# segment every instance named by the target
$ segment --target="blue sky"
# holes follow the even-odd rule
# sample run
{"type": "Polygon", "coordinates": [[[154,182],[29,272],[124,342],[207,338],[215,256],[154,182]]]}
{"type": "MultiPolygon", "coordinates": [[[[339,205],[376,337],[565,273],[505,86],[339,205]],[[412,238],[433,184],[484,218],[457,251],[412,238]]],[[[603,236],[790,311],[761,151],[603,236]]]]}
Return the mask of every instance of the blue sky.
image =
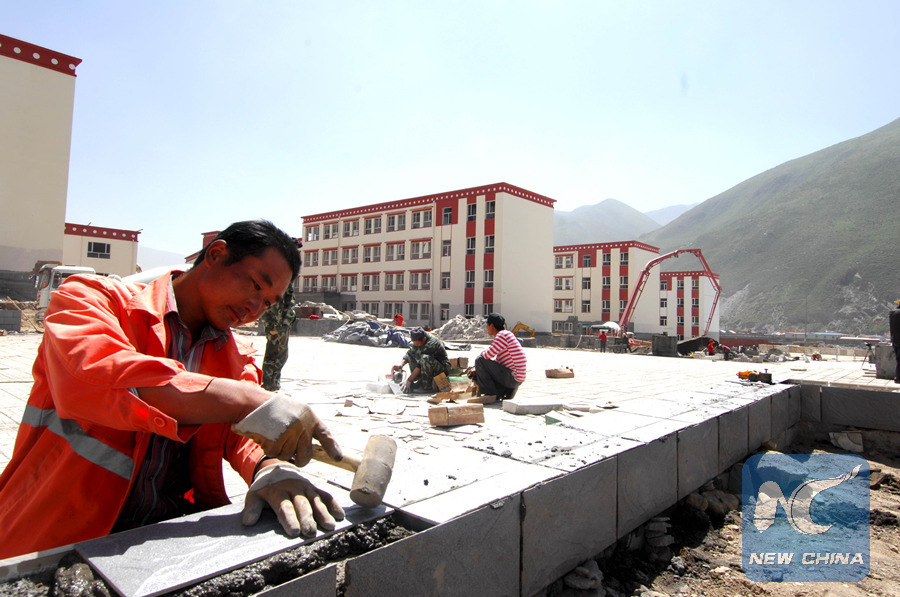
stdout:
{"type": "Polygon", "coordinates": [[[0,33],[81,58],[77,73],[66,221],[141,230],[141,245],[186,254],[199,248],[201,232],[220,229],[236,220],[263,217],[300,236],[302,215],[504,181],[550,197],[565,211],[613,197],[641,211],[703,201],[771,167],[883,126],[900,116],[900,3],[827,1],[725,2],[622,1],[544,2],[486,0],[447,2],[168,1],[35,0],[0,3],[0,33]]]}

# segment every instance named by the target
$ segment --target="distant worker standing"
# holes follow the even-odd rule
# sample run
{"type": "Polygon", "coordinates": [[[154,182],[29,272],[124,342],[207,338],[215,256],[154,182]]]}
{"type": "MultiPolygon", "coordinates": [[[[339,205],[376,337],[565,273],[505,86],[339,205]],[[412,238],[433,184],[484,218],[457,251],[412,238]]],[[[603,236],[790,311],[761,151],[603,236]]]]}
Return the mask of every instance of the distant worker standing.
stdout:
{"type": "Polygon", "coordinates": [[[263,388],[273,392],[280,389],[281,372],[288,358],[288,342],[292,325],[296,317],[293,290],[293,284],[290,284],[281,298],[267,309],[260,318],[263,324],[267,342],[262,369],[263,373],[263,388]]]}
{"type": "Polygon", "coordinates": [[[607,352],[607,342],[608,338],[605,330],[601,330],[598,336],[600,343],[600,352],[607,352]]]}
{"type": "Polygon", "coordinates": [[[411,373],[408,379],[404,382],[403,391],[408,394],[415,385],[422,389],[429,391],[435,389],[433,381],[434,377],[443,373],[448,376],[451,368],[447,353],[442,341],[435,336],[427,333],[420,327],[415,327],[410,330],[411,345],[398,367],[394,367],[394,371],[402,369],[405,364],[409,364],[411,373]]]}
{"type": "Polygon", "coordinates": [[[710,355],[714,355],[716,351],[716,343],[714,339],[710,339],[708,343],[707,350],[708,354],[710,355]]]}
{"type": "Polygon", "coordinates": [[[476,358],[474,369],[468,375],[474,378],[481,395],[495,395],[499,400],[514,398],[518,388],[525,379],[526,367],[526,357],[519,341],[510,331],[506,330],[505,320],[499,313],[491,313],[487,318],[486,327],[489,334],[493,339],[491,345],[476,358]]]}
{"type": "Polygon", "coordinates": [[[394,315],[393,319],[395,326],[400,327],[402,327],[404,323],[404,319],[401,313],[399,312],[394,315]]]}
{"type": "Polygon", "coordinates": [[[889,319],[889,324],[891,341],[895,354],[895,360],[896,364],[894,380],[895,383],[900,383],[900,300],[894,301],[897,306],[890,312],[889,319]]]}

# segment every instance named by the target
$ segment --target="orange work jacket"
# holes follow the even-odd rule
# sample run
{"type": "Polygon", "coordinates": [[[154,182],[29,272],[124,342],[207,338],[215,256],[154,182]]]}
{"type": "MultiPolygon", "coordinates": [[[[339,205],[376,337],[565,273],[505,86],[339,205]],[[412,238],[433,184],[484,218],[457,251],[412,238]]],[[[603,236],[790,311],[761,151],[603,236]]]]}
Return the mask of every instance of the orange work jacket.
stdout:
{"type": "Polygon", "coordinates": [[[253,348],[230,337],[217,351],[212,344],[204,351],[199,373],[187,372],[182,364],[166,357],[168,340],[164,317],[170,275],[146,285],[130,284],[98,276],[72,276],[54,292],[45,316],[45,331],[33,368],[34,383],[17,436],[11,461],[0,476],[0,559],[108,535],[123,508],[153,433],[181,442],[191,440],[189,462],[194,501],[212,508],[229,503],[222,474],[223,457],[249,484],[263,452],[257,444],[232,432],[228,423],[185,426],[140,399],[129,388],[171,385],[186,393],[204,390],[214,376],[260,383],[260,372],[252,360],[253,348]]]}

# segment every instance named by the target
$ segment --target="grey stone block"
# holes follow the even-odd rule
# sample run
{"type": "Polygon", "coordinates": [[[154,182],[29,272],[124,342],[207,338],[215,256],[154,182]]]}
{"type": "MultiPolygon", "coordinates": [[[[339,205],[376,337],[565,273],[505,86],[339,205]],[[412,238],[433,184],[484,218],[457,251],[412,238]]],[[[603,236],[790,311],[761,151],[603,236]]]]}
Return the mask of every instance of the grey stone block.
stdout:
{"type": "Polygon", "coordinates": [[[797,385],[792,385],[788,387],[788,414],[789,428],[795,426],[801,421],[802,409],[802,396],[801,387],[797,385]]]}
{"type": "Polygon", "coordinates": [[[889,431],[900,431],[900,401],[896,393],[833,387],[823,387],[821,396],[822,414],[822,422],[826,423],[889,431]]]}
{"type": "Polygon", "coordinates": [[[821,390],[821,386],[815,385],[800,385],[801,416],[801,420],[805,422],[812,422],[817,423],[822,421],[821,390]]]}
{"type": "Polygon", "coordinates": [[[348,561],[345,566],[345,597],[387,597],[425,595],[457,596],[490,595],[519,597],[520,538],[520,516],[521,498],[519,494],[480,509],[348,561]]]}
{"type": "Polygon", "coordinates": [[[654,335],[652,338],[652,354],[655,356],[669,356],[673,357],[678,356],[677,340],[677,336],[654,335]]]}
{"type": "Polygon", "coordinates": [[[618,456],[618,493],[617,538],[621,537],[677,501],[677,443],[672,435],[660,439],[624,452],[618,456]]]}
{"type": "Polygon", "coordinates": [[[718,419],[714,418],[686,428],[681,430],[677,433],[677,457],[678,475],[677,498],[681,499],[717,475],[718,453],[718,419]]]}
{"type": "Polygon", "coordinates": [[[772,436],[772,408],[770,395],[765,397],[749,405],[748,406],[748,442],[747,444],[748,452],[753,452],[764,442],[769,440],[772,436]]]}
{"type": "Polygon", "coordinates": [[[749,407],[746,406],[718,416],[719,425],[718,427],[719,435],[718,472],[723,472],[730,466],[748,454],[749,407]]]}
{"type": "Polygon", "coordinates": [[[895,379],[897,374],[896,369],[896,357],[892,345],[883,343],[875,346],[875,350],[876,378],[881,379],[895,379]]]}
{"type": "Polygon", "coordinates": [[[565,451],[554,457],[542,461],[540,465],[568,472],[588,466],[610,458],[639,446],[645,443],[619,437],[610,437],[581,448],[565,451]]]}
{"type": "Polygon", "coordinates": [[[791,409],[790,392],[789,388],[785,388],[777,393],[772,395],[771,400],[771,436],[776,437],[785,431],[788,427],[792,426],[791,417],[791,409]]]}
{"type": "Polygon", "coordinates": [[[21,312],[17,310],[0,310],[0,330],[4,330],[14,332],[21,332],[21,312]]]}
{"type": "Polygon", "coordinates": [[[530,489],[523,493],[524,515],[522,522],[522,595],[533,595],[588,558],[599,552],[616,541],[616,500],[617,458],[611,458],[530,489]]]}
{"type": "Polygon", "coordinates": [[[335,597],[337,590],[337,565],[330,565],[273,588],[257,593],[255,597],[295,597],[299,595],[306,597],[335,597]]]}

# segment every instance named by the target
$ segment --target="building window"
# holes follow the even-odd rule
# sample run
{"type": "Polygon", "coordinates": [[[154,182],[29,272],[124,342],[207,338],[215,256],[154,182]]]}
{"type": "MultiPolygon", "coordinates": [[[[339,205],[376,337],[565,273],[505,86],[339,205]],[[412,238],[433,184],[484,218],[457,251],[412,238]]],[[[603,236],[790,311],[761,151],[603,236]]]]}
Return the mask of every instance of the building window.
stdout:
{"type": "Polygon", "coordinates": [[[315,277],[303,278],[303,292],[308,292],[312,293],[317,292],[317,278],[315,277]]]}
{"type": "Polygon", "coordinates": [[[430,319],[431,314],[430,313],[430,303],[420,303],[420,316],[422,320],[426,320],[430,319]]]}
{"type": "Polygon", "coordinates": [[[353,221],[348,221],[343,223],[343,236],[346,237],[359,236],[359,223],[358,219],[353,221]]]}
{"type": "Polygon", "coordinates": [[[419,320],[418,313],[418,303],[411,303],[409,306],[409,320],[419,320]]]}
{"type": "Polygon", "coordinates": [[[582,289],[585,290],[590,290],[591,288],[591,278],[587,277],[588,278],[582,278],[582,289]]]}
{"type": "Polygon", "coordinates": [[[477,206],[474,202],[467,205],[467,221],[476,221],[476,214],[477,206]]]}
{"type": "Polygon", "coordinates": [[[691,302],[692,308],[699,308],[699,298],[692,298],[691,302]]]}
{"type": "Polygon", "coordinates": [[[442,243],[442,256],[447,257],[451,255],[451,241],[449,240],[443,240],[442,243]]]}
{"type": "Polygon", "coordinates": [[[342,264],[353,264],[358,263],[358,246],[353,248],[346,248],[342,250],[342,264]]]}
{"type": "Polygon", "coordinates": [[[667,317],[665,316],[660,316],[659,319],[659,325],[663,327],[667,327],[667,317]]]}
{"type": "Polygon", "coordinates": [[[474,304],[470,303],[466,303],[464,307],[464,313],[465,317],[470,318],[474,316],[474,304]]]}
{"type": "Polygon", "coordinates": [[[404,290],[404,273],[396,273],[395,276],[395,290],[401,291],[404,290]]]}
{"type": "Polygon", "coordinates": [[[337,222],[332,224],[323,224],[323,239],[330,239],[338,237],[338,226],[337,222]]]}
{"type": "Polygon", "coordinates": [[[602,311],[607,313],[610,311],[610,307],[611,305],[609,300],[603,300],[601,303],[601,307],[602,311]]]}
{"type": "Polygon", "coordinates": [[[563,313],[573,313],[573,300],[554,300],[554,312],[563,313]]]}
{"type": "Polygon", "coordinates": [[[399,261],[405,259],[405,244],[401,243],[399,244],[391,244],[386,246],[386,261],[399,261]]]}
{"type": "Polygon", "coordinates": [[[341,277],[341,292],[357,292],[357,276],[355,275],[347,276],[349,275],[345,275],[341,277]]]}
{"type": "Polygon", "coordinates": [[[354,302],[343,302],[345,303],[341,303],[341,310],[347,312],[356,310],[356,303],[354,302]]]}
{"type": "Polygon", "coordinates": [[[420,274],[417,272],[411,272],[410,277],[410,283],[409,290],[419,290],[419,278],[420,274]]]}
{"type": "Polygon", "coordinates": [[[668,281],[664,279],[660,281],[660,290],[663,291],[668,291],[668,281]]]}
{"type": "Polygon", "coordinates": [[[677,284],[676,286],[677,290],[684,290],[684,281],[683,279],[679,279],[677,280],[677,284]]]}
{"type": "Polygon", "coordinates": [[[388,232],[405,230],[406,214],[395,214],[387,216],[387,220],[386,231],[388,232]]]}
{"type": "Polygon", "coordinates": [[[475,272],[471,270],[465,272],[465,288],[475,288],[475,272]]]}
{"type": "Polygon", "coordinates": [[[411,243],[411,259],[423,259],[431,257],[431,241],[419,241],[411,243]]]}
{"type": "Polygon", "coordinates": [[[111,247],[110,243],[94,242],[88,242],[87,251],[87,257],[89,258],[110,259],[111,255],[111,247]]]}
{"type": "Polygon", "coordinates": [[[692,289],[696,290],[699,289],[699,279],[692,279],[691,285],[692,289]]]}
{"type": "Polygon", "coordinates": [[[390,303],[386,302],[385,304],[384,302],[384,317],[389,319],[393,317],[393,307],[394,303],[390,303]]]}
{"type": "Polygon", "coordinates": [[[490,235],[485,237],[485,246],[484,251],[486,254],[490,253],[494,253],[494,235],[490,235]]]}
{"type": "Polygon", "coordinates": [[[589,268],[591,267],[591,256],[590,254],[586,254],[582,256],[582,267],[589,268]]]}
{"type": "Polygon", "coordinates": [[[423,228],[427,228],[432,226],[432,210],[427,210],[429,211],[422,212],[423,216],[423,228]]]}
{"type": "Polygon", "coordinates": [[[625,311],[627,307],[627,300],[620,300],[619,303],[619,312],[621,313],[625,311]]]}
{"type": "Polygon", "coordinates": [[[304,267],[314,267],[318,266],[318,251],[310,251],[304,253],[304,267]]]}
{"type": "Polygon", "coordinates": [[[430,210],[424,211],[413,212],[412,217],[411,228],[415,229],[418,228],[426,228],[432,226],[432,213],[430,210]]]}
{"type": "Polygon", "coordinates": [[[629,253],[625,252],[624,252],[620,254],[620,265],[628,265],[629,259],[629,253]]]}
{"type": "Polygon", "coordinates": [[[449,304],[443,303],[440,306],[440,320],[445,321],[449,320],[449,304]]]}
{"type": "Polygon", "coordinates": [[[323,250],[323,265],[338,265],[337,249],[332,249],[330,250],[323,250]]]}
{"type": "Polygon", "coordinates": [[[676,325],[679,327],[683,327],[684,325],[684,317],[682,316],[677,316],[676,321],[676,325]]]}
{"type": "Polygon", "coordinates": [[[430,278],[431,272],[420,272],[420,288],[423,290],[430,290],[430,278]]]}
{"type": "Polygon", "coordinates": [[[493,305],[493,303],[485,303],[483,306],[483,315],[486,317],[492,313],[494,312],[493,305]]]}
{"type": "Polygon", "coordinates": [[[442,209],[442,225],[448,225],[452,224],[452,207],[446,207],[442,209]]]}
{"type": "Polygon", "coordinates": [[[396,247],[395,260],[400,261],[405,259],[405,243],[403,244],[397,244],[396,247]]]}
{"type": "Polygon", "coordinates": [[[485,205],[485,212],[486,210],[485,219],[494,219],[495,217],[496,205],[496,201],[488,201],[485,205]]]}
{"type": "Polygon", "coordinates": [[[610,266],[611,264],[611,254],[609,253],[604,253],[602,256],[602,265],[605,266],[610,266]]]}
{"type": "Polygon", "coordinates": [[[662,310],[663,309],[667,308],[667,298],[665,297],[661,297],[663,298],[660,298],[659,306],[662,310]]]}
{"type": "Polygon", "coordinates": [[[620,276],[620,281],[619,283],[620,289],[627,289],[628,287],[628,277],[626,276],[620,276]]]}
{"type": "Polygon", "coordinates": [[[692,316],[692,326],[694,327],[698,327],[699,325],[699,317],[697,316],[692,316]]]}
{"type": "Polygon", "coordinates": [[[376,218],[366,218],[364,222],[364,234],[377,234],[381,232],[382,224],[382,220],[380,216],[376,218]]]}
{"type": "Polygon", "coordinates": [[[322,292],[337,292],[336,276],[322,276],[322,292]]]}
{"type": "Polygon", "coordinates": [[[676,307],[679,308],[683,308],[684,306],[684,300],[682,297],[678,297],[676,301],[676,307]]]}
{"type": "Polygon", "coordinates": [[[475,247],[476,241],[475,237],[468,237],[466,240],[466,254],[475,254],[475,247]]]}
{"type": "Polygon", "coordinates": [[[441,272],[441,289],[450,289],[450,272],[441,272]]]}
{"type": "Polygon", "coordinates": [[[396,273],[390,274],[385,274],[385,291],[396,290],[400,291],[404,289],[404,273],[396,273]]]}
{"type": "Polygon", "coordinates": [[[563,256],[555,256],[555,269],[571,269],[573,266],[573,255],[565,255],[563,256]]]}
{"type": "Polygon", "coordinates": [[[319,226],[311,226],[306,228],[306,232],[305,239],[307,242],[311,241],[315,241],[319,240],[319,226]]]}
{"type": "Polygon", "coordinates": [[[363,260],[365,263],[374,262],[380,262],[380,245],[375,246],[370,246],[364,247],[363,252],[363,260]]]}
{"type": "Polygon", "coordinates": [[[581,304],[581,312],[584,313],[590,313],[591,311],[591,304],[589,300],[583,300],[581,304]]]}
{"type": "Polygon", "coordinates": [[[421,227],[421,212],[412,212],[411,227],[413,229],[417,229],[421,227]]]}
{"type": "Polygon", "coordinates": [[[380,291],[380,274],[367,274],[363,276],[363,291],[380,291]]]}
{"type": "Polygon", "coordinates": [[[494,270],[484,270],[484,288],[493,288],[494,284],[494,270]]]}
{"type": "Polygon", "coordinates": [[[562,311],[562,305],[563,301],[561,300],[554,300],[554,312],[557,313],[561,313],[562,311]]]}
{"type": "Polygon", "coordinates": [[[610,289],[611,287],[611,280],[610,276],[602,276],[601,284],[603,289],[610,289]]]}

